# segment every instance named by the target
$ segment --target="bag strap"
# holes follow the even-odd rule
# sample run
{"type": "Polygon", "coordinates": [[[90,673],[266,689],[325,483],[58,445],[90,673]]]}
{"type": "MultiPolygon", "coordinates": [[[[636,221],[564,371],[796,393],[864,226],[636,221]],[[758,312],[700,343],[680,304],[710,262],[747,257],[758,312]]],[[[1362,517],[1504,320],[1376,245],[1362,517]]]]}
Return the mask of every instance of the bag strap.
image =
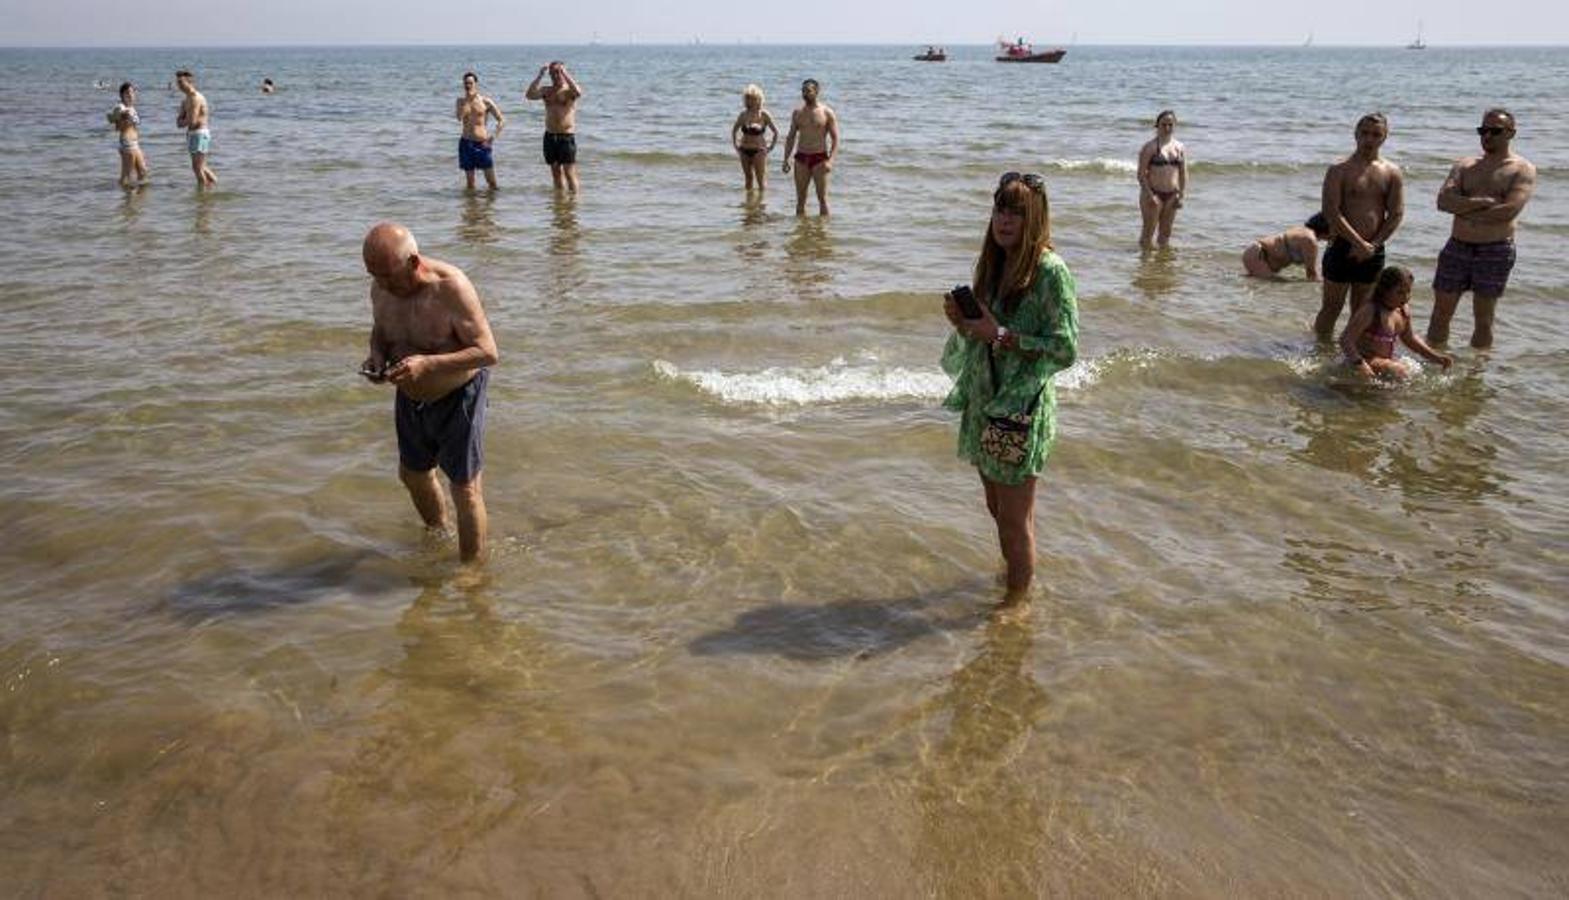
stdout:
{"type": "MultiPolygon", "coordinates": [[[[1001,392],[1001,386],[992,345],[989,341],[986,345],[987,358],[994,395],[1001,392]]],[[[1043,383],[1041,390],[1037,392],[1024,412],[1025,415],[1033,415],[1038,407],[1046,385],[1043,383]]]]}

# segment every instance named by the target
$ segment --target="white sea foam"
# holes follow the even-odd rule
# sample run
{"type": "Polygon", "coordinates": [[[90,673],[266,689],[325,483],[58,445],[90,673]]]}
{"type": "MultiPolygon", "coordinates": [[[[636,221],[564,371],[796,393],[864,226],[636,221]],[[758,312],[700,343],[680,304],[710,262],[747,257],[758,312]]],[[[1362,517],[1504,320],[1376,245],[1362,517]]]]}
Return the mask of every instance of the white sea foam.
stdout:
{"type": "Polygon", "coordinates": [[[860,401],[911,400],[941,400],[951,388],[951,379],[937,369],[922,370],[870,365],[851,365],[839,360],[825,366],[813,368],[773,367],[753,372],[727,372],[716,370],[683,370],[665,360],[656,360],[652,366],[660,377],[691,385],[724,403],[775,406],[801,406],[860,401]]]}
{"type": "Polygon", "coordinates": [[[1113,175],[1137,175],[1137,166],[1134,161],[1117,158],[1095,158],[1091,159],[1055,159],[1048,162],[1046,167],[1058,171],[1072,172],[1085,171],[1113,175]]]}
{"type": "MultiPolygon", "coordinates": [[[[774,367],[752,372],[727,372],[716,370],[684,370],[665,360],[655,360],[652,366],[658,377],[688,385],[726,404],[777,406],[803,406],[852,402],[920,400],[938,402],[947,395],[953,383],[941,370],[849,364],[838,358],[827,365],[813,368],[774,367]]],[[[1094,361],[1081,361],[1056,376],[1057,387],[1070,390],[1085,387],[1100,378],[1100,364],[1094,361]]]]}

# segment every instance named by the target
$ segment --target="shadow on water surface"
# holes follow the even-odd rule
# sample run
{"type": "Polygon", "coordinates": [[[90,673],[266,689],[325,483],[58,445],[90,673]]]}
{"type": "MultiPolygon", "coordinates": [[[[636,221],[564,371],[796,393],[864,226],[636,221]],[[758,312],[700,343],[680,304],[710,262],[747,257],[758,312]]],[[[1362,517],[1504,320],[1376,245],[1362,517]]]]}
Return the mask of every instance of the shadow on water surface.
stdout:
{"type": "Polygon", "coordinates": [[[691,653],[698,656],[742,654],[774,655],[802,662],[848,657],[867,658],[884,654],[935,634],[971,629],[987,619],[988,610],[979,605],[956,612],[944,612],[952,600],[974,601],[977,591],[973,588],[957,588],[934,595],[892,600],[844,600],[823,605],[775,604],[742,612],[730,627],[701,636],[688,645],[691,653]]]}
{"type": "Polygon", "coordinates": [[[260,613],[279,608],[306,605],[344,594],[373,594],[407,585],[407,580],[389,571],[359,571],[364,560],[377,556],[369,551],[356,551],[333,555],[311,562],[265,569],[240,568],[213,574],[180,584],[169,593],[167,601],[177,617],[195,623],[233,616],[260,613]]]}

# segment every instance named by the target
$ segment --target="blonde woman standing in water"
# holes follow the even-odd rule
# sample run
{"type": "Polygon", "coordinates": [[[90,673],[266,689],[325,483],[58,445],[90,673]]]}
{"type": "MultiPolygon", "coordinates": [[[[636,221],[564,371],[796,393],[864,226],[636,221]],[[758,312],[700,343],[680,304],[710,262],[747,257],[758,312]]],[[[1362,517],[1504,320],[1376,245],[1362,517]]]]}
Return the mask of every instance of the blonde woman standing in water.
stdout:
{"type": "Polygon", "coordinates": [[[763,107],[764,95],[760,87],[750,83],[743,91],[744,108],[733,123],[731,138],[733,146],[737,152],[744,175],[747,191],[757,190],[762,192],[766,187],[766,159],[778,140],[779,132],[769,112],[763,107]],[[765,141],[764,132],[771,132],[770,137],[765,141]]]}

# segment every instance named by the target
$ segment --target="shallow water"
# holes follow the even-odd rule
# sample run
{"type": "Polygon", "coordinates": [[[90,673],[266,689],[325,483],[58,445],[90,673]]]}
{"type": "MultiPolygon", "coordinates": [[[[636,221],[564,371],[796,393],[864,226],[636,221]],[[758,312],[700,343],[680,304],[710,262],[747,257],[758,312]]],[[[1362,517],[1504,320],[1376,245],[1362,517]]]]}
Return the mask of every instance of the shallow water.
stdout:
{"type": "Polygon", "coordinates": [[[1569,886],[1566,515],[1569,282],[1553,262],[1569,228],[1565,58],[1560,50],[1074,49],[1060,67],[994,67],[978,47],[943,66],[908,63],[909,48],[574,48],[0,52],[0,197],[10,229],[0,273],[0,562],[0,863],[21,896],[103,892],[453,894],[1545,896],[1569,886]],[[1390,252],[1427,283],[1448,225],[1431,201],[1452,158],[1473,152],[1479,110],[1511,105],[1542,181],[1524,220],[1495,348],[1394,390],[1351,386],[1308,335],[1315,285],[1240,278],[1240,248],[1311,213],[1325,165],[1349,150],[1355,117],[1381,107],[1394,123],[1387,154],[1407,170],[1408,217],[1390,252]],[[998,172],[1019,168],[1047,175],[1057,243],[1081,285],[1082,361],[1060,377],[1061,437],[1040,491],[1040,592],[1026,615],[994,616],[996,553],[974,474],[953,457],[937,293],[968,274],[998,172]],[[385,217],[409,223],[427,253],[463,266],[483,295],[504,356],[492,384],[486,477],[494,556],[480,575],[458,570],[452,541],[423,534],[396,479],[389,395],[355,377],[369,322],[359,237],[385,217]],[[846,133],[831,220],[795,220],[781,175],[762,204],[745,202],[725,139],[745,81],[762,83],[778,118],[804,75],[819,77],[846,133]],[[1195,170],[1174,253],[1139,257],[1132,160],[1157,109],[1175,107],[1195,170]],[[565,57],[589,92],[581,114],[583,198],[556,201],[538,157],[539,111],[520,104],[521,84],[550,57],[565,57]],[[463,69],[474,67],[508,112],[495,197],[461,193],[450,107],[463,69]],[[95,78],[139,80],[153,187],[123,195],[95,78]],[[165,73],[193,65],[212,103],[217,194],[193,194],[165,73]]]}

